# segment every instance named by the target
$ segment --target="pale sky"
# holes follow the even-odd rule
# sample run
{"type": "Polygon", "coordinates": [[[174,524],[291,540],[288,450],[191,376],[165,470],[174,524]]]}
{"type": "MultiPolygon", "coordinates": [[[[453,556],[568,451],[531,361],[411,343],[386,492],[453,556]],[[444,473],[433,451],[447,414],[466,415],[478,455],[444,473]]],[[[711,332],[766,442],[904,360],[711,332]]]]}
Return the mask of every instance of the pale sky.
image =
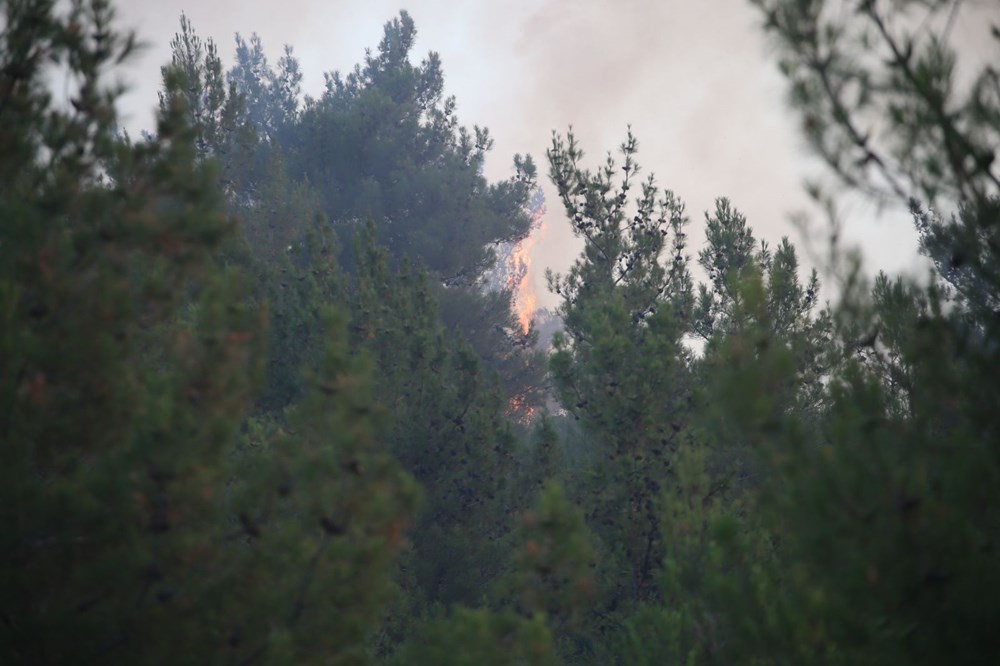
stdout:
{"type": "MultiPolygon", "coordinates": [[[[530,153],[538,163],[549,203],[545,232],[533,249],[533,272],[542,303],[554,303],[544,288],[544,267],[563,272],[580,251],[547,178],[545,155],[553,129],[563,133],[572,124],[590,163],[597,166],[609,149],[617,149],[630,123],[640,142],[639,164],[687,202],[693,257],[702,244],[703,214],[719,195],[729,197],[760,236],[774,245],[786,234],[801,248],[804,241],[789,221],[789,214],[806,206],[801,181],[815,169],[796,130],[796,120],[784,103],[784,86],[758,26],[760,18],[745,0],[466,0],[462,2],[430,0],[288,0],[264,3],[251,0],[124,0],[118,3],[121,25],[135,29],[148,46],[127,70],[126,125],[132,131],[151,125],[161,65],[169,60],[169,44],[184,11],[201,37],[215,39],[227,66],[233,61],[234,33],[259,33],[273,63],[286,43],[293,46],[304,72],[304,91],[315,96],[321,92],[323,72],[351,69],[381,38],[383,24],[404,8],[413,16],[419,33],[413,55],[417,61],[432,49],[441,55],[447,94],[456,96],[461,123],[488,127],[496,143],[485,169],[492,179],[511,175],[513,153],[530,153]]],[[[908,216],[898,211],[876,216],[870,208],[856,205],[847,221],[846,240],[862,245],[871,268],[915,269],[916,238],[908,216]]],[[[817,252],[825,249],[825,238],[811,239],[817,252]]]]}

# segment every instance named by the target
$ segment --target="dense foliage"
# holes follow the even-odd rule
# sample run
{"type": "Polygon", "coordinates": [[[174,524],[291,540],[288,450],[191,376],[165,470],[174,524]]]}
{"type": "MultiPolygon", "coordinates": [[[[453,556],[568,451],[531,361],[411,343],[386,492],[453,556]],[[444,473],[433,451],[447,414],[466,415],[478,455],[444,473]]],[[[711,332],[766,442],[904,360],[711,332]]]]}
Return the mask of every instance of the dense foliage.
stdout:
{"type": "MultiPolygon", "coordinates": [[[[533,161],[515,155],[512,178],[491,184],[482,174],[490,134],[459,126],[437,54],[411,62],[416,26],[405,11],[385,25],[382,42],[349,75],[329,74],[320,98],[301,97],[302,72],[290,46],[272,67],[259,37],[236,37],[234,65],[227,73],[218,47],[183,17],[164,72],[156,130],[135,141],[116,131],[116,89],[105,82],[136,42],[116,28],[108,1],[0,0],[0,545],[0,659],[3,663],[770,664],[973,664],[1000,660],[998,539],[1000,351],[1000,180],[993,160],[1000,128],[1000,77],[990,65],[958,85],[947,2],[858,2],[846,14],[834,0],[756,0],[808,139],[843,190],[908,207],[933,271],[924,279],[864,274],[851,256],[831,251],[838,301],[824,301],[817,272],[802,276],[795,246],[761,240],[735,204],[722,197],[704,217],[705,242],[692,259],[684,202],[641,172],[633,134],[597,168],[588,167],[575,136],[555,134],[547,155],[550,179],[584,250],[565,275],[549,275],[561,329],[545,351],[512,313],[510,288],[491,289],[496,249],[524,239],[538,194],[533,161]],[[67,80],[65,101],[49,91],[54,71],[67,80]]],[[[837,192],[815,183],[808,188],[837,224],[837,192]]]]}

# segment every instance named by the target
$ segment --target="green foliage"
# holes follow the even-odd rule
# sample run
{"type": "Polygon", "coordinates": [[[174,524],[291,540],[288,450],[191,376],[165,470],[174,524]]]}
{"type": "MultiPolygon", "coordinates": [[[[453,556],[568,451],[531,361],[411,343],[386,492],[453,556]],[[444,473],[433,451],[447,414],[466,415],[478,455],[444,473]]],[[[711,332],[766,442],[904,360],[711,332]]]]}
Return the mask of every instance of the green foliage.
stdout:
{"type": "Polygon", "coordinates": [[[214,157],[221,170],[219,182],[229,194],[243,187],[252,159],[257,137],[253,127],[246,117],[245,98],[239,94],[234,83],[226,84],[220,56],[213,40],[203,40],[196,34],[190,22],[183,13],[180,20],[181,30],[171,42],[172,64],[163,68],[165,89],[160,95],[160,111],[183,109],[191,126],[196,132],[195,144],[200,156],[214,157]]]}
{"type": "MultiPolygon", "coordinates": [[[[935,261],[941,278],[924,285],[880,275],[871,289],[855,275],[848,276],[841,304],[832,312],[837,361],[824,376],[828,403],[817,425],[805,414],[763,401],[751,407],[727,408],[749,435],[761,441],[763,471],[782,480],[765,488],[759,514],[780,538],[772,566],[761,570],[751,599],[773,611],[734,622],[733,654],[766,662],[864,663],[984,663],[1000,654],[995,635],[997,578],[991,544],[996,540],[997,475],[995,403],[998,398],[995,301],[998,286],[996,245],[998,181],[990,158],[996,141],[993,71],[987,68],[975,78],[967,98],[959,100],[954,83],[954,57],[944,36],[933,28],[946,3],[897,3],[895,13],[879,2],[863,2],[851,17],[835,16],[829,3],[762,2],[768,27],[782,48],[782,63],[815,146],[850,188],[896,196],[912,207],[925,252],[935,261]],[[862,43],[885,59],[852,57],[850,43],[862,43]],[[929,14],[918,31],[904,29],[920,4],[929,14]],[[928,207],[956,210],[951,217],[923,212],[928,207]],[[881,133],[869,136],[866,127],[875,125],[881,133]]],[[[792,380],[797,365],[773,344],[747,364],[745,379],[760,394],[792,380]]]]}
{"type": "MultiPolygon", "coordinates": [[[[1000,612],[998,415],[1000,184],[993,165],[1000,95],[990,66],[959,87],[943,2],[860,2],[849,15],[820,0],[758,0],[813,146],[848,188],[907,204],[935,272],[927,283],[880,274],[869,284],[855,268],[840,274],[840,303],[820,310],[817,273],[802,281],[795,247],[759,242],[744,216],[723,197],[705,217],[706,243],[696,257],[708,280],[696,287],[690,273],[684,204],[650,177],[638,183],[637,142],[630,132],[616,159],[590,172],[572,135],[552,138],[549,173],[585,250],[565,276],[549,276],[564,326],[548,362],[562,408],[528,426],[510,419],[545,402],[543,358],[512,316],[509,292],[481,293],[492,244],[523,238],[535,175],[531,161],[515,158],[516,177],[490,185],[481,174],[489,134],[459,128],[437,56],[410,63],[416,28],[406,12],[387,24],[380,47],[348,76],[330,75],[323,95],[299,105],[301,74],[290,48],[272,69],[259,38],[237,39],[236,66],[225,76],[217,49],[183,18],[164,77],[157,132],[137,144],[115,134],[115,96],[103,79],[132,49],[133,37],[115,32],[108,2],[19,1],[0,4],[0,396],[0,544],[8,562],[0,571],[0,647],[4,663],[251,663],[606,664],[967,664],[997,661],[1000,612]],[[63,106],[47,91],[54,65],[68,80],[63,106]]],[[[811,190],[834,213],[833,199],[817,186],[811,190]]]]}
{"type": "MultiPolygon", "coordinates": [[[[556,339],[551,369],[561,397],[582,424],[583,440],[596,449],[586,471],[574,480],[575,492],[600,543],[602,592],[593,623],[578,659],[596,663],[697,663],[722,659],[733,632],[721,610],[733,590],[751,590],[772,561],[771,528],[755,515],[759,486],[770,479],[755,458],[762,444],[738,418],[742,413],[814,414],[823,408],[824,379],[834,358],[828,313],[813,314],[820,287],[815,274],[802,286],[795,250],[785,239],[775,253],[756,241],[744,217],[723,198],[706,218],[707,244],[698,257],[710,280],[695,293],[687,266],[684,205],[669,192],[657,203],[654,180],[648,178],[632,209],[627,204],[637,142],[631,135],[622,147],[624,177],[615,185],[616,164],[611,160],[595,175],[578,166],[582,154],[572,138],[555,140],[549,155],[553,177],[577,233],[585,239],[584,253],[565,278],[550,278],[551,286],[564,297],[561,309],[567,332],[556,339]],[[759,391],[757,362],[769,358],[784,375],[759,391]],[[696,335],[705,342],[703,355],[695,355],[687,345],[696,335]]],[[[774,417],[758,419],[773,428],[774,417]]]]}
{"type": "Polygon", "coordinates": [[[249,43],[237,33],[236,38],[236,62],[227,75],[228,80],[245,102],[248,119],[260,137],[272,141],[277,140],[279,134],[298,118],[302,76],[299,65],[290,46],[285,46],[283,55],[277,63],[277,70],[271,68],[264,53],[262,41],[256,33],[252,34],[249,43]]]}
{"type": "MultiPolygon", "coordinates": [[[[378,439],[425,487],[427,501],[413,529],[414,542],[403,563],[399,580],[410,593],[395,609],[377,648],[387,650],[416,623],[405,616],[440,602],[479,603],[505,567],[506,539],[522,500],[512,498],[509,483],[516,440],[504,415],[509,406],[493,376],[497,372],[523,405],[540,402],[544,361],[529,347],[534,338],[517,334],[508,293],[484,294],[472,281],[483,271],[481,266],[468,273],[469,286],[436,286],[441,280],[407,267],[391,268],[403,250],[390,244],[397,257],[374,243],[375,228],[391,239],[393,229],[377,214],[348,259],[346,273],[337,268],[335,228],[348,237],[357,229],[343,209],[331,208],[327,188],[354,187],[365,165],[330,152],[324,142],[297,143],[307,130],[356,143],[350,150],[395,161],[391,171],[378,177],[398,179],[401,167],[422,178],[430,162],[449,165],[451,176],[467,179],[471,189],[419,182],[406,201],[432,197],[434,215],[453,204],[474,211],[466,224],[484,252],[500,225],[527,225],[523,205],[533,186],[526,161],[521,180],[490,188],[481,176],[481,158],[461,157],[456,123],[442,118],[440,63],[417,70],[407,62],[413,27],[407,16],[387,25],[378,63],[370,57],[366,67],[379,75],[353,81],[336,99],[333,91],[298,112],[298,66],[288,49],[276,72],[267,63],[260,38],[237,39],[237,64],[230,73],[228,102],[238,109],[235,126],[254,129],[261,139],[239,182],[227,193],[229,206],[241,218],[241,236],[224,249],[223,260],[244,269],[253,281],[253,304],[270,318],[267,372],[254,421],[265,442],[297,412],[303,389],[302,368],[316,364],[323,347],[322,305],[346,301],[351,311],[350,347],[371,356],[376,366],[375,400],[386,409],[378,439]],[[415,120],[392,125],[392,143],[380,143],[387,128],[371,127],[373,135],[347,133],[342,122],[368,118],[374,101],[388,103],[386,123],[411,116],[415,120]],[[303,164],[340,165],[338,174],[302,172],[303,164]],[[421,152],[417,163],[404,153],[408,148],[421,152]],[[471,345],[441,324],[465,333],[471,345]],[[416,111],[406,94],[422,98],[416,111]],[[319,213],[326,208],[334,224],[319,213]]],[[[199,62],[193,71],[207,82],[219,67],[212,45],[206,58],[185,56],[186,51],[201,53],[199,41],[185,20],[175,44],[175,60],[199,62]]],[[[429,243],[455,240],[451,229],[427,229],[429,243]]],[[[420,263],[428,263],[420,247],[405,247],[420,263]]],[[[226,150],[201,154],[226,162],[226,150]]],[[[191,92],[196,102],[214,98],[207,92],[191,92]]],[[[378,204],[398,205],[379,193],[378,204]]]]}
{"type": "Polygon", "coordinates": [[[182,113],[169,108],[160,118],[158,139],[138,146],[119,142],[113,135],[115,90],[102,86],[103,71],[129,53],[133,40],[114,31],[108,3],[94,1],[57,14],[48,2],[5,3],[0,76],[3,187],[0,292],[3,305],[0,406],[3,416],[3,550],[7,558],[0,581],[7,619],[3,639],[9,660],[22,663],[162,661],[176,640],[194,649],[212,649],[217,625],[203,620],[219,610],[201,602],[200,592],[221,574],[211,547],[222,458],[246,407],[260,347],[260,323],[241,304],[241,291],[233,275],[213,269],[212,252],[232,227],[220,209],[211,166],[194,162],[193,133],[182,113]],[[54,105],[43,83],[49,71],[46,52],[66,62],[75,92],[67,109],[54,105]],[[110,182],[103,176],[106,171],[129,174],[110,182]]]}
{"type": "MultiPolygon", "coordinates": [[[[765,485],[758,515],[778,538],[777,560],[763,569],[753,587],[758,593],[733,599],[736,655],[780,662],[809,659],[819,663],[973,663],[995,650],[988,627],[996,613],[990,590],[997,584],[989,550],[997,468],[993,448],[967,410],[979,401],[967,392],[977,373],[964,365],[933,292],[927,310],[899,299],[905,292],[882,281],[875,291],[883,295],[864,308],[877,308],[884,319],[910,318],[904,343],[884,353],[906,371],[897,380],[890,366],[860,358],[847,360],[829,378],[829,403],[817,432],[804,413],[784,409],[779,401],[762,399],[734,410],[735,395],[727,401],[742,430],[758,442],[762,472],[782,481],[765,485]],[[760,604],[774,612],[757,616],[744,615],[760,604]],[[886,298],[886,290],[895,292],[897,306],[886,298]]],[[[795,367],[786,350],[777,348],[743,361],[728,381],[758,395],[774,394],[770,387],[791,381],[795,367]]]]}
{"type": "Polygon", "coordinates": [[[794,247],[784,238],[775,254],[763,242],[756,248],[752,230],[741,213],[732,207],[728,199],[720,198],[713,215],[706,214],[706,247],[699,252],[699,263],[710,279],[710,285],[700,285],[697,306],[695,310],[696,332],[708,342],[716,332],[725,334],[746,326],[747,321],[739,319],[736,312],[741,306],[741,296],[748,280],[752,280],[755,272],[768,279],[767,309],[772,319],[772,329],[776,332],[796,333],[796,329],[807,322],[807,315],[817,302],[819,286],[818,276],[814,270],[805,289],[800,286],[798,278],[798,261],[794,247]]]}
{"type": "Polygon", "coordinates": [[[791,102],[802,114],[804,133],[816,151],[848,187],[907,200],[913,196],[929,204],[983,201],[1000,184],[993,170],[994,148],[998,140],[1000,106],[995,73],[989,66],[976,73],[969,88],[956,86],[956,56],[951,47],[952,3],[942,0],[862,1],[851,15],[841,11],[838,3],[823,0],[752,0],[765,16],[765,28],[780,49],[779,63],[790,84],[791,102]]]}
{"type": "Polygon", "coordinates": [[[532,485],[531,492],[541,491],[548,481],[559,478],[564,472],[566,465],[564,447],[552,418],[547,414],[543,414],[535,425],[530,450],[530,459],[525,466],[529,474],[529,481],[532,485]]]}
{"type": "Polygon", "coordinates": [[[367,237],[359,239],[357,253],[359,260],[354,289],[352,327],[357,346],[370,352],[377,366],[377,396],[393,412],[386,434],[388,448],[427,489],[427,501],[414,534],[415,558],[406,567],[429,601],[479,603],[490,580],[498,576],[503,563],[501,536],[508,532],[511,519],[506,504],[515,440],[504,417],[505,404],[493,380],[482,373],[476,356],[464,342],[441,328],[425,274],[404,269],[395,274],[389,268],[387,251],[374,245],[373,228],[369,227],[367,237]]]}
{"type": "Polygon", "coordinates": [[[584,501],[587,517],[609,550],[607,561],[612,607],[625,599],[640,600],[656,594],[654,570],[662,552],[655,502],[668,466],[669,450],[690,396],[688,353],[682,343],[684,318],[690,313],[691,283],[683,253],[685,245],[683,205],[668,191],[659,201],[652,176],[644,182],[633,212],[626,203],[638,168],[634,160],[638,142],[630,135],[622,147],[624,175],[619,186],[613,183],[617,169],[610,155],[604,168],[596,174],[580,168],[582,154],[571,134],[566,141],[556,136],[549,154],[551,175],[576,231],[586,242],[583,255],[565,277],[550,276],[550,287],[564,299],[559,311],[565,323],[565,335],[556,335],[551,365],[554,382],[563,402],[578,417],[599,448],[590,477],[577,492],[588,495],[584,501]],[[667,234],[672,234],[670,265],[664,267],[659,260],[667,245],[667,234]]]}
{"type": "Polygon", "coordinates": [[[591,292],[595,300],[612,292],[619,294],[629,317],[630,328],[638,328],[643,320],[654,315],[661,300],[672,302],[674,315],[683,315],[690,302],[691,281],[687,268],[684,206],[671,191],[665,191],[660,199],[653,175],[641,183],[634,210],[629,209],[629,197],[640,169],[635,159],[639,143],[629,131],[627,140],[620,148],[623,158],[621,183],[614,184],[618,168],[610,153],[603,168],[593,173],[580,165],[583,154],[571,132],[565,139],[555,135],[549,152],[550,175],[557,188],[561,200],[573,223],[574,233],[587,241],[581,258],[564,278],[552,278],[550,287],[576,309],[565,307],[561,310],[568,329],[573,329],[574,314],[583,312],[591,292]],[[670,250],[670,264],[664,267],[660,262],[661,254],[670,250]],[[672,235],[671,244],[667,242],[668,234],[672,235]]]}
{"type": "Polygon", "coordinates": [[[755,243],[753,232],[742,215],[725,199],[718,199],[714,214],[706,216],[706,246],[699,254],[699,262],[709,277],[711,284],[700,284],[693,323],[694,332],[705,341],[704,355],[699,367],[702,386],[703,423],[721,443],[731,439],[738,449],[748,438],[727,427],[728,415],[718,410],[718,398],[730,399],[738,409],[754,409],[758,401],[780,404],[780,409],[793,410],[802,415],[820,413],[826,401],[826,384],[831,369],[840,357],[833,343],[831,314],[825,308],[814,315],[820,288],[817,273],[813,270],[805,286],[799,281],[796,248],[785,238],[774,253],[765,242],[755,243]],[[795,367],[785,382],[769,384],[767,393],[757,394],[732,373],[745,360],[765,357],[771,345],[777,347],[783,360],[795,367]]]}
{"type": "Polygon", "coordinates": [[[513,308],[513,295],[510,290],[488,291],[441,286],[435,287],[432,283],[431,287],[439,308],[441,321],[447,329],[460,332],[480,360],[483,373],[488,376],[496,375],[499,380],[501,394],[508,398],[508,415],[521,425],[528,425],[543,408],[550,391],[547,373],[547,358],[545,352],[538,348],[538,337],[534,329],[524,332],[513,308]]]}
{"type": "Polygon", "coordinates": [[[597,591],[592,569],[595,555],[590,536],[584,522],[582,512],[569,501],[558,484],[550,481],[543,489],[534,508],[523,514],[517,537],[518,547],[515,553],[512,571],[512,583],[517,593],[519,609],[529,614],[543,614],[551,626],[559,628],[578,623],[597,591]]]}
{"type": "Polygon", "coordinates": [[[414,483],[376,443],[369,367],[348,350],[343,321],[330,323],[325,355],[316,355],[308,394],[281,422],[248,418],[263,359],[265,329],[239,274],[218,264],[233,250],[227,239],[236,226],[224,213],[213,160],[205,159],[206,129],[191,127],[190,88],[177,88],[187,76],[169,69],[157,135],[135,145],[114,135],[116,90],[103,87],[102,76],[131,50],[132,38],[115,33],[109,4],[96,0],[58,11],[48,2],[6,3],[0,54],[0,169],[5,179],[0,204],[4,224],[0,241],[0,413],[2,417],[2,549],[7,559],[0,573],[4,626],[0,638],[5,663],[146,663],[264,661],[269,663],[366,662],[368,635],[392,592],[391,576],[416,499],[414,483]],[[64,110],[47,94],[48,55],[65,64],[74,93],[64,110]]]}
{"type": "Polygon", "coordinates": [[[452,613],[431,623],[427,636],[422,640],[408,644],[395,663],[458,666],[477,666],[481,664],[491,666],[551,666],[559,663],[552,647],[549,633],[542,618],[525,619],[511,612],[494,613],[484,610],[457,609],[452,613]]]}
{"type": "Polygon", "coordinates": [[[285,427],[254,422],[232,461],[230,486],[227,492],[227,513],[235,517],[225,538],[230,542],[230,565],[237,574],[224,591],[228,603],[241,610],[229,623],[229,644],[236,659],[263,657],[283,663],[368,663],[368,636],[395,591],[391,576],[396,557],[405,546],[405,530],[409,527],[418,494],[414,482],[378,442],[375,424],[382,419],[371,395],[371,363],[348,350],[344,318],[327,318],[330,336],[322,357],[308,377],[309,391],[288,416],[285,427]]]}
{"type": "MultiPolygon", "coordinates": [[[[418,67],[409,62],[415,31],[412,20],[405,14],[386,25],[378,57],[372,55],[345,80],[330,75],[325,95],[299,108],[300,69],[289,47],[274,69],[269,64],[256,34],[248,42],[236,36],[236,66],[229,72],[230,100],[243,107],[235,125],[255,130],[261,141],[250,159],[241,151],[214,152],[225,165],[238,157],[244,175],[229,197],[235,213],[247,224],[247,251],[273,265],[252,267],[264,286],[276,281],[287,284],[288,267],[275,262],[314,220],[313,206],[326,215],[325,230],[314,225],[309,235],[320,238],[327,248],[331,230],[340,236],[339,255],[348,274],[356,269],[353,236],[362,231],[362,220],[371,219],[395,263],[407,257],[430,272],[434,300],[439,301],[438,316],[447,327],[459,329],[482,362],[485,374],[499,373],[504,391],[524,413],[543,404],[545,361],[534,349],[535,337],[521,332],[512,312],[510,292],[483,292],[480,279],[493,261],[492,245],[521,238],[528,232],[527,199],[535,189],[534,167],[529,158],[515,158],[516,177],[491,186],[482,175],[483,160],[491,142],[485,130],[476,129],[476,147],[454,117],[454,99],[444,100],[442,66],[434,53],[418,67]]],[[[304,357],[283,357],[271,364],[269,390],[262,404],[275,407],[294,393],[297,368],[304,357]]],[[[293,339],[284,334],[290,330],[317,331],[315,312],[272,312],[273,339],[293,339]]],[[[280,292],[269,286],[271,304],[314,301],[316,294],[292,284],[293,289],[280,292]]],[[[185,43],[179,35],[175,49],[185,43]]]]}
{"type": "Polygon", "coordinates": [[[421,262],[448,284],[472,284],[493,261],[490,243],[521,238],[528,233],[529,220],[525,207],[535,183],[535,167],[529,158],[514,157],[515,177],[492,185],[482,176],[483,160],[493,144],[487,129],[476,127],[471,132],[457,124],[455,99],[444,97],[444,79],[439,56],[432,52],[417,66],[409,61],[417,30],[411,17],[405,11],[386,25],[381,43],[346,78],[337,73],[327,75],[325,93],[308,103],[287,143],[293,173],[317,185],[329,220],[345,228],[342,237],[350,239],[366,219],[374,220],[381,240],[395,257],[409,256],[421,262]]]}
{"type": "Polygon", "coordinates": [[[327,304],[344,304],[345,281],[337,264],[338,239],[323,215],[315,192],[306,184],[292,182],[288,176],[280,149],[268,149],[263,159],[263,169],[254,186],[254,199],[230,202],[230,208],[239,216],[241,233],[224,251],[224,261],[240,267],[252,279],[254,304],[268,315],[268,354],[265,381],[256,403],[263,410],[277,412],[300,399],[304,387],[303,368],[311,367],[323,352],[326,334],[322,311],[327,304]]]}

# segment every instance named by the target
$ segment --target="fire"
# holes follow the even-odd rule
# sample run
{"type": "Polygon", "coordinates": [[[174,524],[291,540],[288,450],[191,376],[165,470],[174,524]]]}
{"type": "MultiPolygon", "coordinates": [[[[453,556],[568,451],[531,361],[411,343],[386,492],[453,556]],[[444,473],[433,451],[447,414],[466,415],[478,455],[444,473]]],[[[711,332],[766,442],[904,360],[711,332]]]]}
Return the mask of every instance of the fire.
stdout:
{"type": "Polygon", "coordinates": [[[511,267],[507,286],[514,291],[514,307],[520,327],[525,334],[529,331],[537,306],[537,295],[531,271],[531,252],[544,232],[544,223],[543,219],[545,211],[544,204],[540,204],[535,209],[532,215],[529,235],[516,245],[511,256],[511,267]]]}
{"type": "MultiPolygon", "coordinates": [[[[484,288],[493,291],[504,291],[512,294],[512,309],[517,321],[517,328],[526,334],[530,331],[538,305],[538,299],[533,278],[531,252],[545,231],[543,219],[545,213],[544,198],[541,190],[537,188],[528,207],[531,213],[528,235],[515,245],[508,242],[499,244],[496,248],[498,259],[496,266],[486,277],[484,288]]],[[[537,414],[537,407],[528,403],[530,391],[520,394],[511,396],[508,403],[507,416],[515,421],[526,424],[531,422],[537,414]]]]}
{"type": "Polygon", "coordinates": [[[505,242],[498,243],[494,248],[498,259],[492,270],[484,276],[483,289],[489,291],[505,291],[512,294],[512,309],[517,321],[517,328],[525,333],[529,331],[538,307],[538,296],[536,292],[535,279],[532,269],[532,251],[546,231],[543,218],[545,213],[544,196],[541,190],[537,188],[528,205],[531,212],[528,235],[517,243],[505,242]]]}
{"type": "Polygon", "coordinates": [[[515,395],[510,398],[507,408],[507,416],[512,419],[522,424],[530,424],[535,418],[539,411],[537,407],[525,404],[526,400],[524,395],[515,395]]]}

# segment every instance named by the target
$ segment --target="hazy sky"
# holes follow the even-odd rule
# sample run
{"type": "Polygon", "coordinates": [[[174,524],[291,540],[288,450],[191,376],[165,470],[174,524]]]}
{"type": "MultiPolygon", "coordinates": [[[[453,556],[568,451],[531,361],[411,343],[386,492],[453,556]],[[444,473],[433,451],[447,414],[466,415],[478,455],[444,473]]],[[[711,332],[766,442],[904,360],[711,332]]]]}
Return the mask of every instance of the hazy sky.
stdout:
{"type": "MultiPolygon", "coordinates": [[[[595,165],[622,142],[629,123],[640,141],[639,164],[687,202],[694,255],[701,245],[703,213],[718,196],[729,196],[761,237],[774,244],[785,234],[801,245],[802,241],[788,220],[789,213],[806,206],[801,184],[810,166],[792,114],[784,106],[784,86],[758,28],[759,18],[746,0],[514,0],[496,1],[392,0],[291,0],[260,2],[249,0],[127,0],[119,3],[121,24],[136,29],[149,46],[127,71],[132,90],[125,101],[126,125],[131,129],[150,126],[159,82],[159,66],[169,59],[169,40],[177,30],[182,10],[202,37],[214,37],[227,64],[231,64],[234,33],[259,33],[273,63],[286,43],[293,46],[303,68],[305,92],[319,94],[323,72],[351,69],[381,37],[383,24],[406,7],[419,31],[414,54],[418,60],[433,49],[441,54],[447,94],[456,95],[461,123],[488,126],[496,142],[486,169],[492,179],[509,176],[513,153],[531,153],[545,175],[544,153],[554,129],[562,133],[572,124],[590,163],[595,165]]],[[[914,267],[916,240],[908,217],[897,212],[875,219],[872,209],[861,207],[853,211],[845,236],[863,245],[872,264],[896,270],[914,267]]],[[[533,267],[564,271],[580,250],[544,174],[548,203],[547,228],[533,250],[533,267]]],[[[539,292],[544,292],[542,270],[536,270],[539,292]]],[[[815,238],[815,250],[823,250],[825,239],[815,238]]]]}

